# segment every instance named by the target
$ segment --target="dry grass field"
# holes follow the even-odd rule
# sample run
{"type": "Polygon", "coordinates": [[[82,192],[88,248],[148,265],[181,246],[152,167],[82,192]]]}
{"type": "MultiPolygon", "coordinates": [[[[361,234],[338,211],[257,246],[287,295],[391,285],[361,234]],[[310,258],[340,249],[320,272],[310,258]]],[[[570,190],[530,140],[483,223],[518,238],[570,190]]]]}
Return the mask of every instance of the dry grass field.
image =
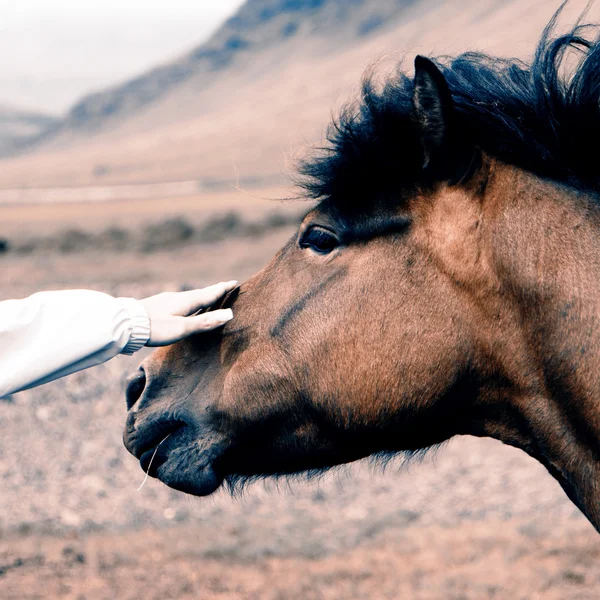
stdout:
{"type": "MultiPolygon", "coordinates": [[[[393,462],[384,470],[365,461],[324,475],[320,480],[258,483],[249,487],[242,498],[230,498],[224,491],[205,499],[189,498],[152,479],[138,492],[143,475],[136,460],[124,450],[120,437],[125,415],[124,382],[142,357],[118,358],[108,364],[0,402],[0,597],[4,599],[44,598],[93,599],[177,598],[228,599],[524,599],[596,599],[600,583],[600,538],[543,468],[520,452],[490,440],[457,439],[415,463],[393,462]]],[[[0,255],[3,278],[1,298],[20,297],[40,289],[88,287],[119,295],[142,296],[163,290],[207,284],[221,278],[245,278],[263,265],[294,231],[289,221],[272,219],[273,226],[223,237],[209,243],[198,238],[166,238],[167,244],[149,249],[84,246],[67,249],[47,243],[24,252],[12,250],[0,255]]],[[[220,196],[160,202],[140,210],[136,202],[57,206],[49,213],[44,205],[24,212],[20,207],[0,207],[1,236],[51,240],[59,240],[64,229],[97,234],[113,226],[134,233],[181,218],[197,229],[221,212],[261,222],[277,208],[289,216],[306,207],[280,205],[231,192],[220,196]]],[[[274,197],[280,192],[266,189],[256,195],[274,197]]]]}

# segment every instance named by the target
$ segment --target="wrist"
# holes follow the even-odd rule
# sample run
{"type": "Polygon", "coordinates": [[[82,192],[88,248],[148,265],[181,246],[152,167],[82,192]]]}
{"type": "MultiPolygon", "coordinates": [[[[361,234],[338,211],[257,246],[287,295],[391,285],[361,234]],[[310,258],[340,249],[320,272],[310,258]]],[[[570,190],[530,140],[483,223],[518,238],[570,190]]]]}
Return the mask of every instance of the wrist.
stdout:
{"type": "Polygon", "coordinates": [[[122,354],[131,355],[139,350],[149,342],[151,331],[151,325],[148,313],[141,302],[132,298],[119,298],[118,300],[127,312],[129,317],[130,331],[130,337],[128,342],[121,352],[122,354]]]}

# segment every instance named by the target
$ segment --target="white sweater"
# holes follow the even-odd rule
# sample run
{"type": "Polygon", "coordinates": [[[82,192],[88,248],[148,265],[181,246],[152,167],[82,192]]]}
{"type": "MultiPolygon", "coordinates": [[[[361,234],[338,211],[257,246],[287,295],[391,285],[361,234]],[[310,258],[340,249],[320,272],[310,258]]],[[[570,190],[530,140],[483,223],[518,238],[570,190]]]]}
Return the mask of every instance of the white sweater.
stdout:
{"type": "Polygon", "coordinates": [[[39,385],[106,361],[121,353],[132,354],[145,345],[150,337],[150,323],[148,315],[140,302],[131,298],[115,298],[103,293],[85,290],[69,290],[37,293],[25,299],[0,301],[0,398],[19,391],[39,385]]]}

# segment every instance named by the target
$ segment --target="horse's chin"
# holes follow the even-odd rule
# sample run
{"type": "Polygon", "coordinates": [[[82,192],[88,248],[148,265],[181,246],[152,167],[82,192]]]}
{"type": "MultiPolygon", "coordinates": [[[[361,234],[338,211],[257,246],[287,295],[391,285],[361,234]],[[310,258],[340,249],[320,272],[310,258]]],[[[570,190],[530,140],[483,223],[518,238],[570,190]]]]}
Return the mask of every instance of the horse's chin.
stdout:
{"type": "Polygon", "coordinates": [[[214,466],[223,452],[224,445],[220,436],[207,434],[201,436],[192,428],[181,427],[153,451],[149,450],[140,457],[140,465],[145,472],[154,477],[173,489],[195,496],[208,496],[217,490],[225,479],[214,466]]]}
{"type": "Polygon", "coordinates": [[[224,478],[217,473],[212,464],[200,466],[190,465],[182,468],[177,461],[168,460],[156,470],[156,477],[168,486],[176,490],[195,496],[208,496],[217,490],[223,482],[224,478]]]}

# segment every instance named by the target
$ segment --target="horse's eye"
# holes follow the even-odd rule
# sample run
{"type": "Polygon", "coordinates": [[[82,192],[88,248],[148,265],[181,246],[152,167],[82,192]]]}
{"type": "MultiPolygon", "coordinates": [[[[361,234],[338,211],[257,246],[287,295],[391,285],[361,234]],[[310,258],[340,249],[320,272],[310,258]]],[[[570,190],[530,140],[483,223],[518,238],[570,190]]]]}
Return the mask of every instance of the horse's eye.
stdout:
{"type": "Polygon", "coordinates": [[[308,248],[320,254],[327,254],[333,251],[339,244],[339,240],[330,230],[317,226],[312,226],[303,233],[299,242],[300,248],[308,248]]]}

